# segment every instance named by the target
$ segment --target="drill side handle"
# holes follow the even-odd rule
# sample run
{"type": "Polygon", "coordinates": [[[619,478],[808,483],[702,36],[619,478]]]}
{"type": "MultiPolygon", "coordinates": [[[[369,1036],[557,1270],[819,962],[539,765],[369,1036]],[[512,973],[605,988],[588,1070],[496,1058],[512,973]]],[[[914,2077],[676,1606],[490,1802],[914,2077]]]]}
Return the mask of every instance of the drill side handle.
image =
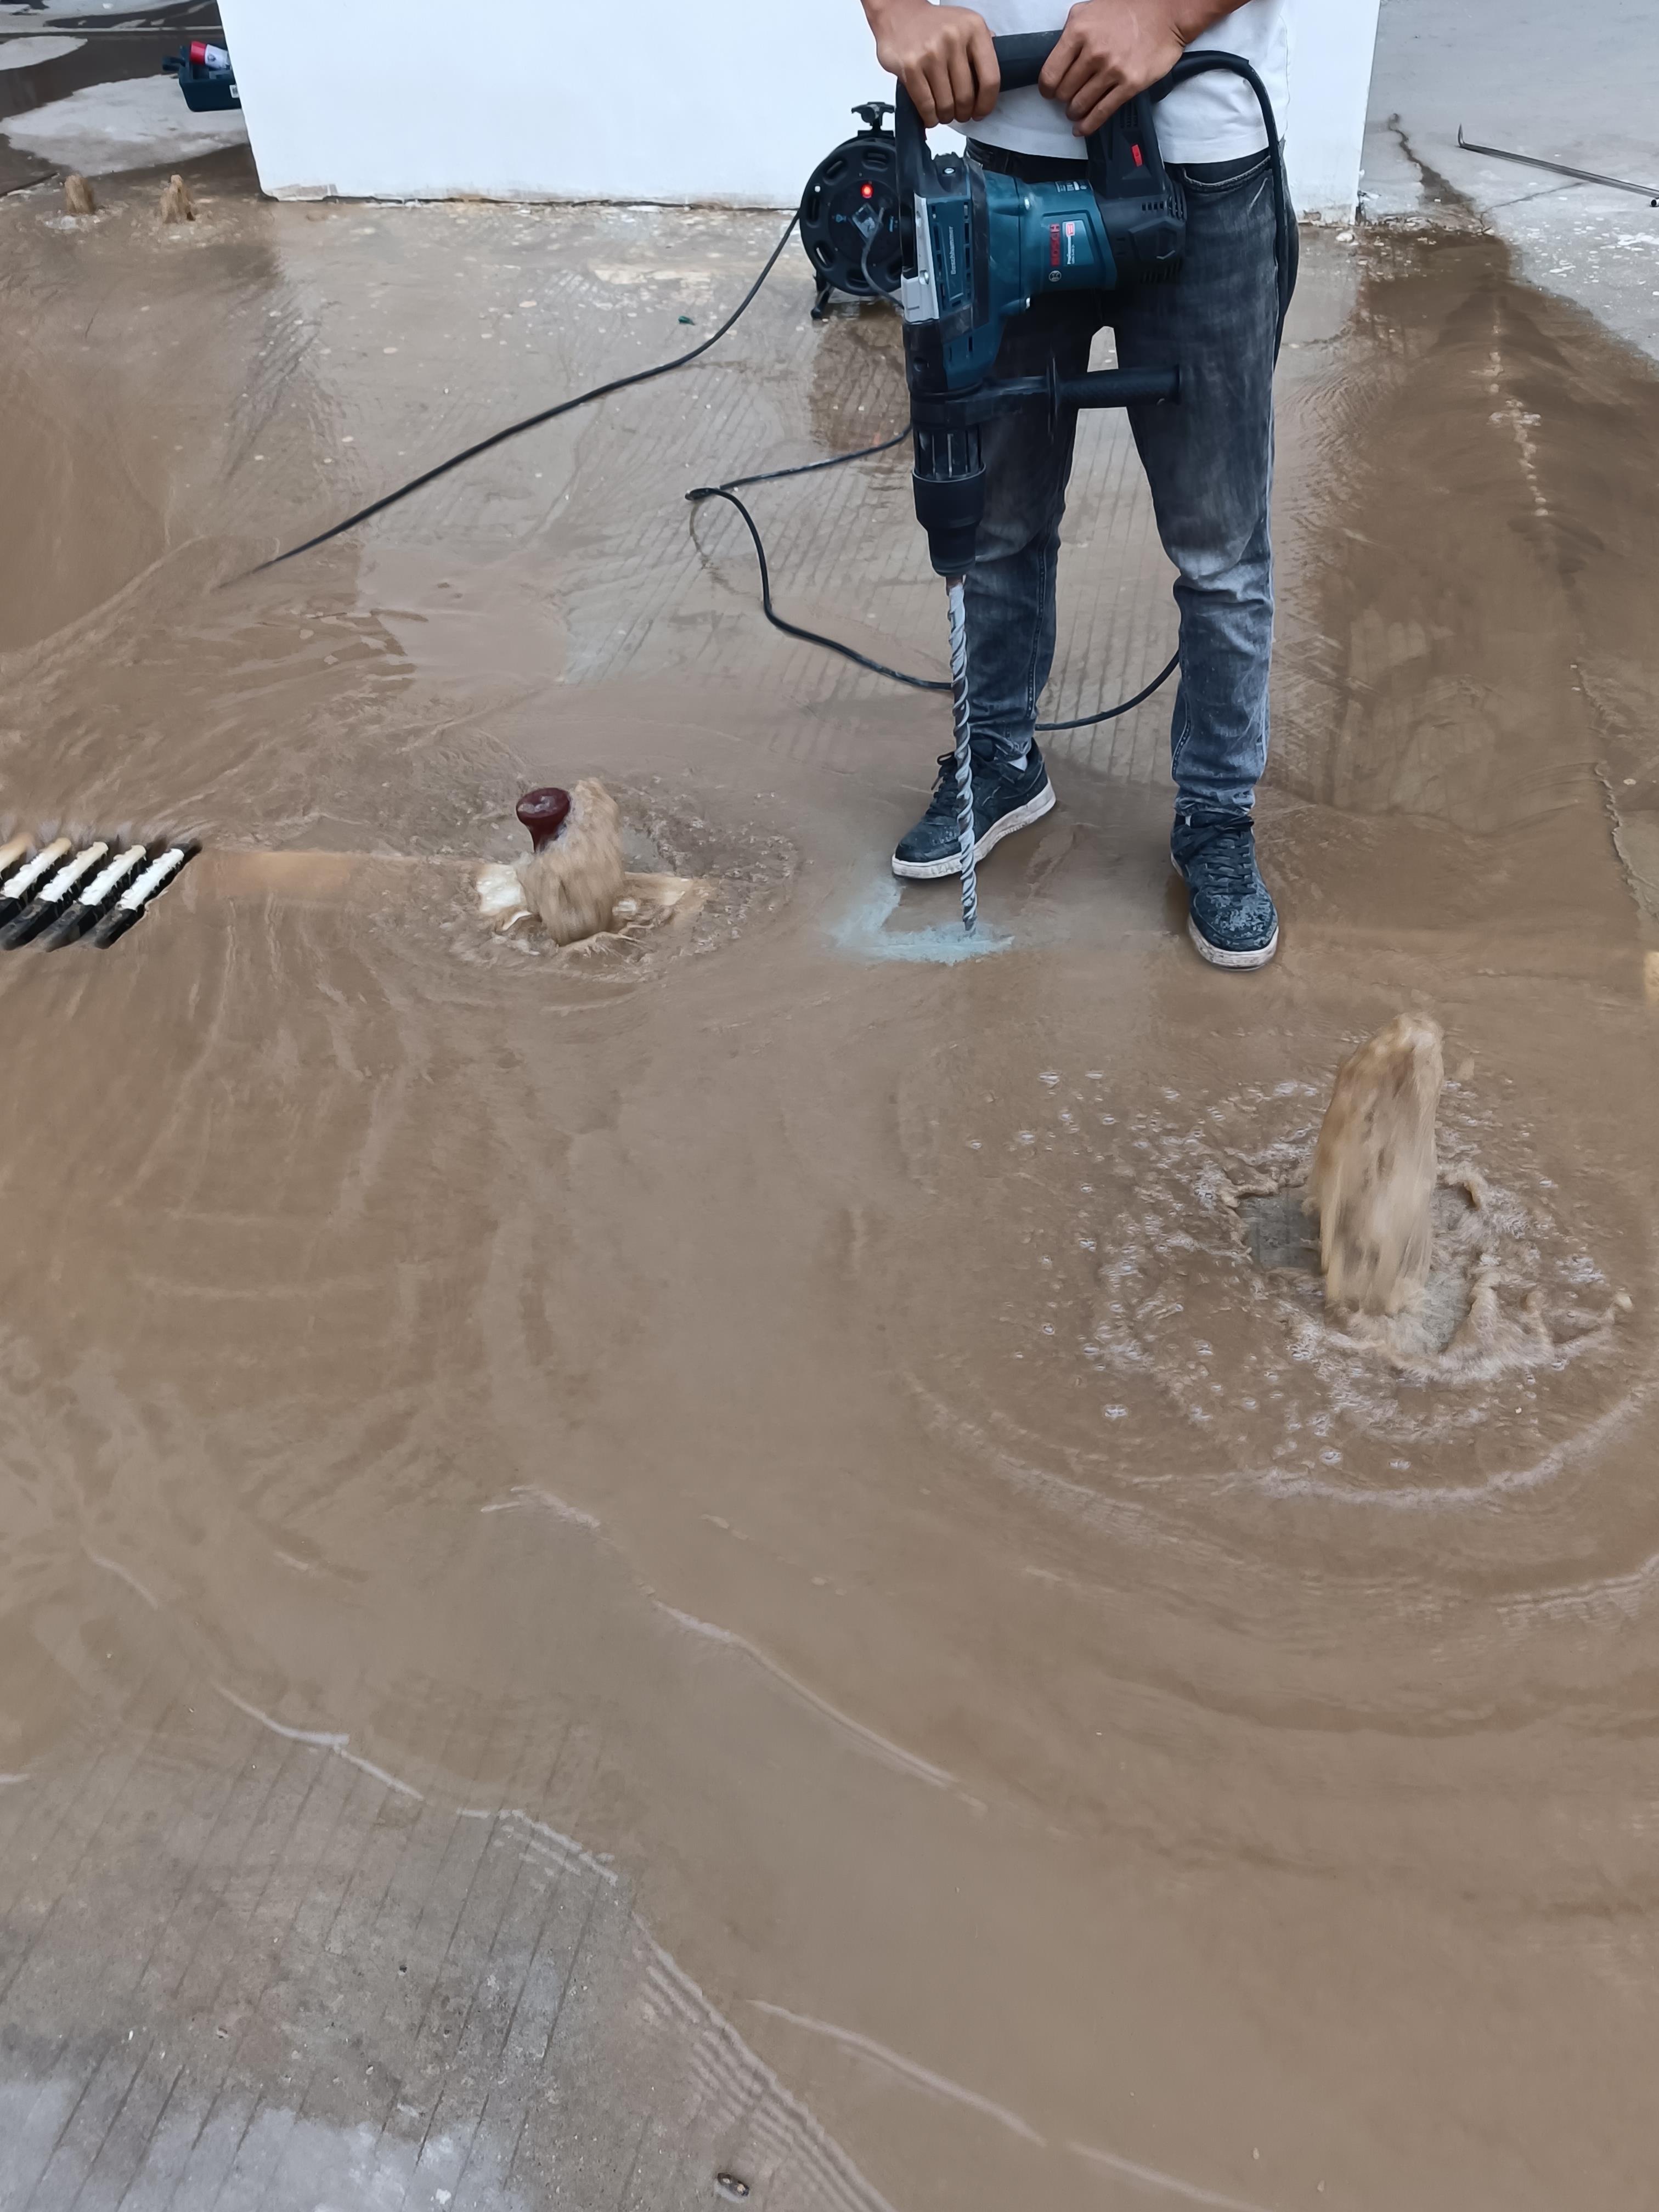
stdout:
{"type": "Polygon", "coordinates": [[[1093,408],[1118,407],[1177,402],[1182,393],[1179,366],[1104,369],[1062,378],[1052,356],[1045,372],[1016,378],[988,380],[969,392],[943,397],[912,398],[912,422],[918,433],[935,440],[954,434],[959,436],[996,416],[1036,402],[1046,403],[1055,416],[1062,407],[1093,408]]]}
{"type": "Polygon", "coordinates": [[[1091,372],[1069,378],[1055,377],[1053,393],[1059,405],[1088,408],[1126,406],[1179,400],[1181,374],[1178,365],[1164,368],[1118,368],[1091,372]]]}

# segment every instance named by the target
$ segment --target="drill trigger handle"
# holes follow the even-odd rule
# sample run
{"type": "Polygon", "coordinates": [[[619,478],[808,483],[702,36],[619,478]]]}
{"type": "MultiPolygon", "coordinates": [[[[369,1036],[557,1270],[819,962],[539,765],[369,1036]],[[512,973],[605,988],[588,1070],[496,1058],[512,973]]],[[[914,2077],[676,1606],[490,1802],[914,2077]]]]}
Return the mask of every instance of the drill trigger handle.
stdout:
{"type": "MultiPolygon", "coordinates": [[[[1167,173],[1160,150],[1153,112],[1154,103],[1173,88],[1183,72],[1179,62],[1167,78],[1124,103],[1084,144],[1090,181],[1125,277],[1146,277],[1172,273],[1179,266],[1184,235],[1184,200],[1179,188],[1167,173]]],[[[994,41],[1004,89],[1016,90],[1035,86],[1061,33],[1057,31],[1001,37],[994,41]]]]}
{"type": "Polygon", "coordinates": [[[993,42],[1004,91],[1035,87],[1045,64],[1058,42],[1061,33],[1058,32],[1024,33],[996,37],[993,42]]]}
{"type": "MultiPolygon", "coordinates": [[[[1051,33],[1023,33],[998,37],[993,40],[1003,90],[1013,90],[1036,86],[1042,67],[1061,36],[1058,30],[1051,33]]],[[[926,133],[902,77],[896,84],[896,131],[897,136],[901,199],[907,209],[913,194],[924,185],[927,160],[926,133]]]]}
{"type": "MultiPolygon", "coordinates": [[[[1172,191],[1158,149],[1151,106],[1188,72],[1179,62],[1168,77],[1146,93],[1136,95],[1084,143],[1091,183],[1099,201],[1171,196],[1172,191]]],[[[914,212],[915,196],[925,189],[932,167],[926,132],[902,78],[896,83],[896,127],[901,223],[908,267],[914,255],[914,212]]],[[[1017,90],[1036,86],[1042,67],[1060,40],[1060,31],[1006,35],[994,40],[1003,90],[1017,90]]],[[[1178,234],[1154,246],[1153,261],[1178,258],[1178,234]]]]}

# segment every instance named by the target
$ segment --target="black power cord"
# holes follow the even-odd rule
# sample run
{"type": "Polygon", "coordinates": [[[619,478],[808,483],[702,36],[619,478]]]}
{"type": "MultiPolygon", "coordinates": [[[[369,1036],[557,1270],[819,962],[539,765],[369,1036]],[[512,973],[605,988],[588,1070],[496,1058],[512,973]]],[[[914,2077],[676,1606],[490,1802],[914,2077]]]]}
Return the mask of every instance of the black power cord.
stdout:
{"type": "Polygon", "coordinates": [[[724,337],[752,304],[794,232],[799,216],[793,216],[740,303],[708,338],[672,360],[617,378],[521,419],[465,448],[307,540],[256,566],[249,574],[259,574],[322,544],[382,512],[463,464],[529,430],[617,392],[653,380],[690,365],[724,337]]]}
{"type": "MultiPolygon", "coordinates": [[[[792,623],[776,612],[772,601],[769,569],[763,542],[751,513],[730,486],[722,485],[694,488],[684,495],[688,502],[696,505],[719,499],[733,507],[744,522],[754,547],[760,574],[763,613],[768,622],[783,634],[830,651],[865,670],[916,690],[946,693],[952,688],[947,680],[920,678],[874,660],[842,642],[792,623]]],[[[863,458],[859,452],[833,458],[836,462],[863,458]]],[[[822,468],[834,462],[812,465],[822,468]]],[[[751,482],[757,479],[738,479],[733,482],[751,482]]],[[[884,447],[866,450],[884,451],[884,447]]]]}
{"type": "Polygon", "coordinates": [[[1255,96],[1264,127],[1274,203],[1275,259],[1278,308],[1274,352],[1277,358],[1297,282],[1299,264],[1299,244],[1279,127],[1270,96],[1257,70],[1241,57],[1217,50],[1194,49],[1184,53],[1153,95],[1161,100],[1172,88],[1198,76],[1218,70],[1240,77],[1255,96]]]}
{"type": "MultiPolygon", "coordinates": [[[[742,301],[710,336],[679,356],[606,382],[523,418],[472,444],[305,541],[255,566],[248,574],[258,574],[325,544],[378,514],[459,466],[523,433],[605,398],[689,366],[723,338],[749,309],[782,254],[799,222],[798,212],[791,219],[742,301]]],[[[684,495],[693,506],[719,498],[736,508],[752,540],[759,569],[764,619],[784,634],[835,653],[874,674],[919,690],[949,692],[949,681],[918,677],[884,665],[830,637],[792,623],[778,614],[772,602],[769,570],[763,538],[748,508],[735,495],[740,488],[814,473],[891,450],[910,436],[908,425],[901,434],[874,446],[812,462],[736,478],[718,485],[696,487],[684,495]]],[[[1148,685],[1129,699],[1090,716],[1036,725],[1042,732],[1062,732],[1096,725],[1127,714],[1154,693],[1178,667],[1178,653],[1148,685]]]]}
{"type": "Polygon", "coordinates": [[[1093,714],[1068,720],[1036,723],[1035,727],[1040,733],[1060,732],[1098,725],[1125,715],[1149,699],[1179,667],[1180,654],[1178,647],[1161,672],[1138,693],[1113,707],[1093,714]]]}
{"type": "MultiPolygon", "coordinates": [[[[819,471],[891,450],[910,435],[908,427],[896,437],[872,447],[800,466],[731,480],[720,485],[696,487],[684,495],[695,506],[717,498],[734,507],[746,527],[755,551],[760,576],[763,612],[767,621],[783,634],[826,649],[875,674],[920,690],[946,694],[952,689],[948,680],[921,678],[883,664],[832,638],[792,623],[777,613],[772,601],[769,567],[762,535],[749,508],[735,494],[739,488],[819,471]]],[[[1130,713],[1158,690],[1179,665],[1178,652],[1142,690],[1116,705],[1088,716],[1036,724],[1036,730],[1048,733],[1095,726],[1130,713]]]]}
{"type": "Polygon", "coordinates": [[[812,473],[840,466],[854,460],[872,457],[893,449],[910,439],[911,428],[909,425],[894,436],[872,446],[814,461],[723,481],[719,486],[697,487],[685,495],[688,501],[696,503],[717,494],[726,494],[754,485],[812,473]]]}

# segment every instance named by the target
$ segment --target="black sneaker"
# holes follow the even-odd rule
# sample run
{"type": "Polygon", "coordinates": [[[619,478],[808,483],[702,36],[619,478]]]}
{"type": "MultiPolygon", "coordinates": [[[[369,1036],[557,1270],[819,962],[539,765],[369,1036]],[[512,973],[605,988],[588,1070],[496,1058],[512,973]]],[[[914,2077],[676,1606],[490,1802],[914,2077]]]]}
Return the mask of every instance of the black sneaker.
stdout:
{"type": "Polygon", "coordinates": [[[1250,815],[1199,817],[1178,812],[1171,838],[1171,860],[1189,889],[1188,933],[1203,959],[1221,968],[1249,969],[1265,966],[1273,957],[1279,942],[1279,915],[1257,866],[1250,815]]]}
{"type": "MultiPolygon", "coordinates": [[[[975,838],[975,858],[980,862],[1001,840],[1045,816],[1056,803],[1040,750],[1033,744],[1024,769],[1010,772],[983,766],[975,758],[972,775],[975,838]]],[[[929,805],[921,822],[896,845],[892,861],[893,872],[902,878],[932,880],[961,873],[958,797],[954,754],[947,753],[939,757],[939,773],[929,805]]]]}

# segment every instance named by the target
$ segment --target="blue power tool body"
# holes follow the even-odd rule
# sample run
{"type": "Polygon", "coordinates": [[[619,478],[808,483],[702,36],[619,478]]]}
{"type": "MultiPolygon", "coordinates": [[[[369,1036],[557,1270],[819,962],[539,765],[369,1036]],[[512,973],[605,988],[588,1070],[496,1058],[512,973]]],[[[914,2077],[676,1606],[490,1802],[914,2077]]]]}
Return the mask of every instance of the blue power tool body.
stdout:
{"type": "MultiPolygon", "coordinates": [[[[990,374],[1007,319],[1029,309],[1036,297],[1063,289],[1114,290],[1124,281],[1167,281],[1179,271],[1185,228],[1184,198],[1161,158],[1149,94],[1137,95],[1085,143],[1089,180],[1030,182],[994,171],[960,154],[930,156],[913,106],[901,90],[897,129],[902,215],[908,252],[900,297],[909,337],[908,373],[918,396],[970,391],[990,374]]],[[[1004,38],[995,42],[1006,88],[1034,82],[1054,39],[1040,35],[1004,38]]]]}
{"type": "MultiPolygon", "coordinates": [[[[970,566],[985,497],[979,426],[993,415],[1022,404],[1110,406],[1176,401],[1180,364],[1060,378],[1052,365],[1047,376],[997,380],[993,374],[1006,324],[1042,296],[1065,290],[1113,291],[1127,283],[1178,282],[1185,236],[1185,196],[1162,159],[1154,107],[1179,82],[1209,70],[1228,70],[1250,82],[1262,107],[1273,158],[1280,244],[1281,323],[1290,252],[1283,236],[1290,219],[1272,106],[1255,72],[1237,56],[1206,50],[1185,56],[1162,82],[1127,103],[1084,143],[1088,179],[1032,182],[985,168],[969,155],[932,155],[919,116],[902,82],[896,92],[896,138],[903,259],[900,290],[915,446],[914,493],[935,570],[951,578],[970,566]]],[[[1000,38],[994,42],[1005,89],[1035,85],[1059,33],[1000,38]]]]}

